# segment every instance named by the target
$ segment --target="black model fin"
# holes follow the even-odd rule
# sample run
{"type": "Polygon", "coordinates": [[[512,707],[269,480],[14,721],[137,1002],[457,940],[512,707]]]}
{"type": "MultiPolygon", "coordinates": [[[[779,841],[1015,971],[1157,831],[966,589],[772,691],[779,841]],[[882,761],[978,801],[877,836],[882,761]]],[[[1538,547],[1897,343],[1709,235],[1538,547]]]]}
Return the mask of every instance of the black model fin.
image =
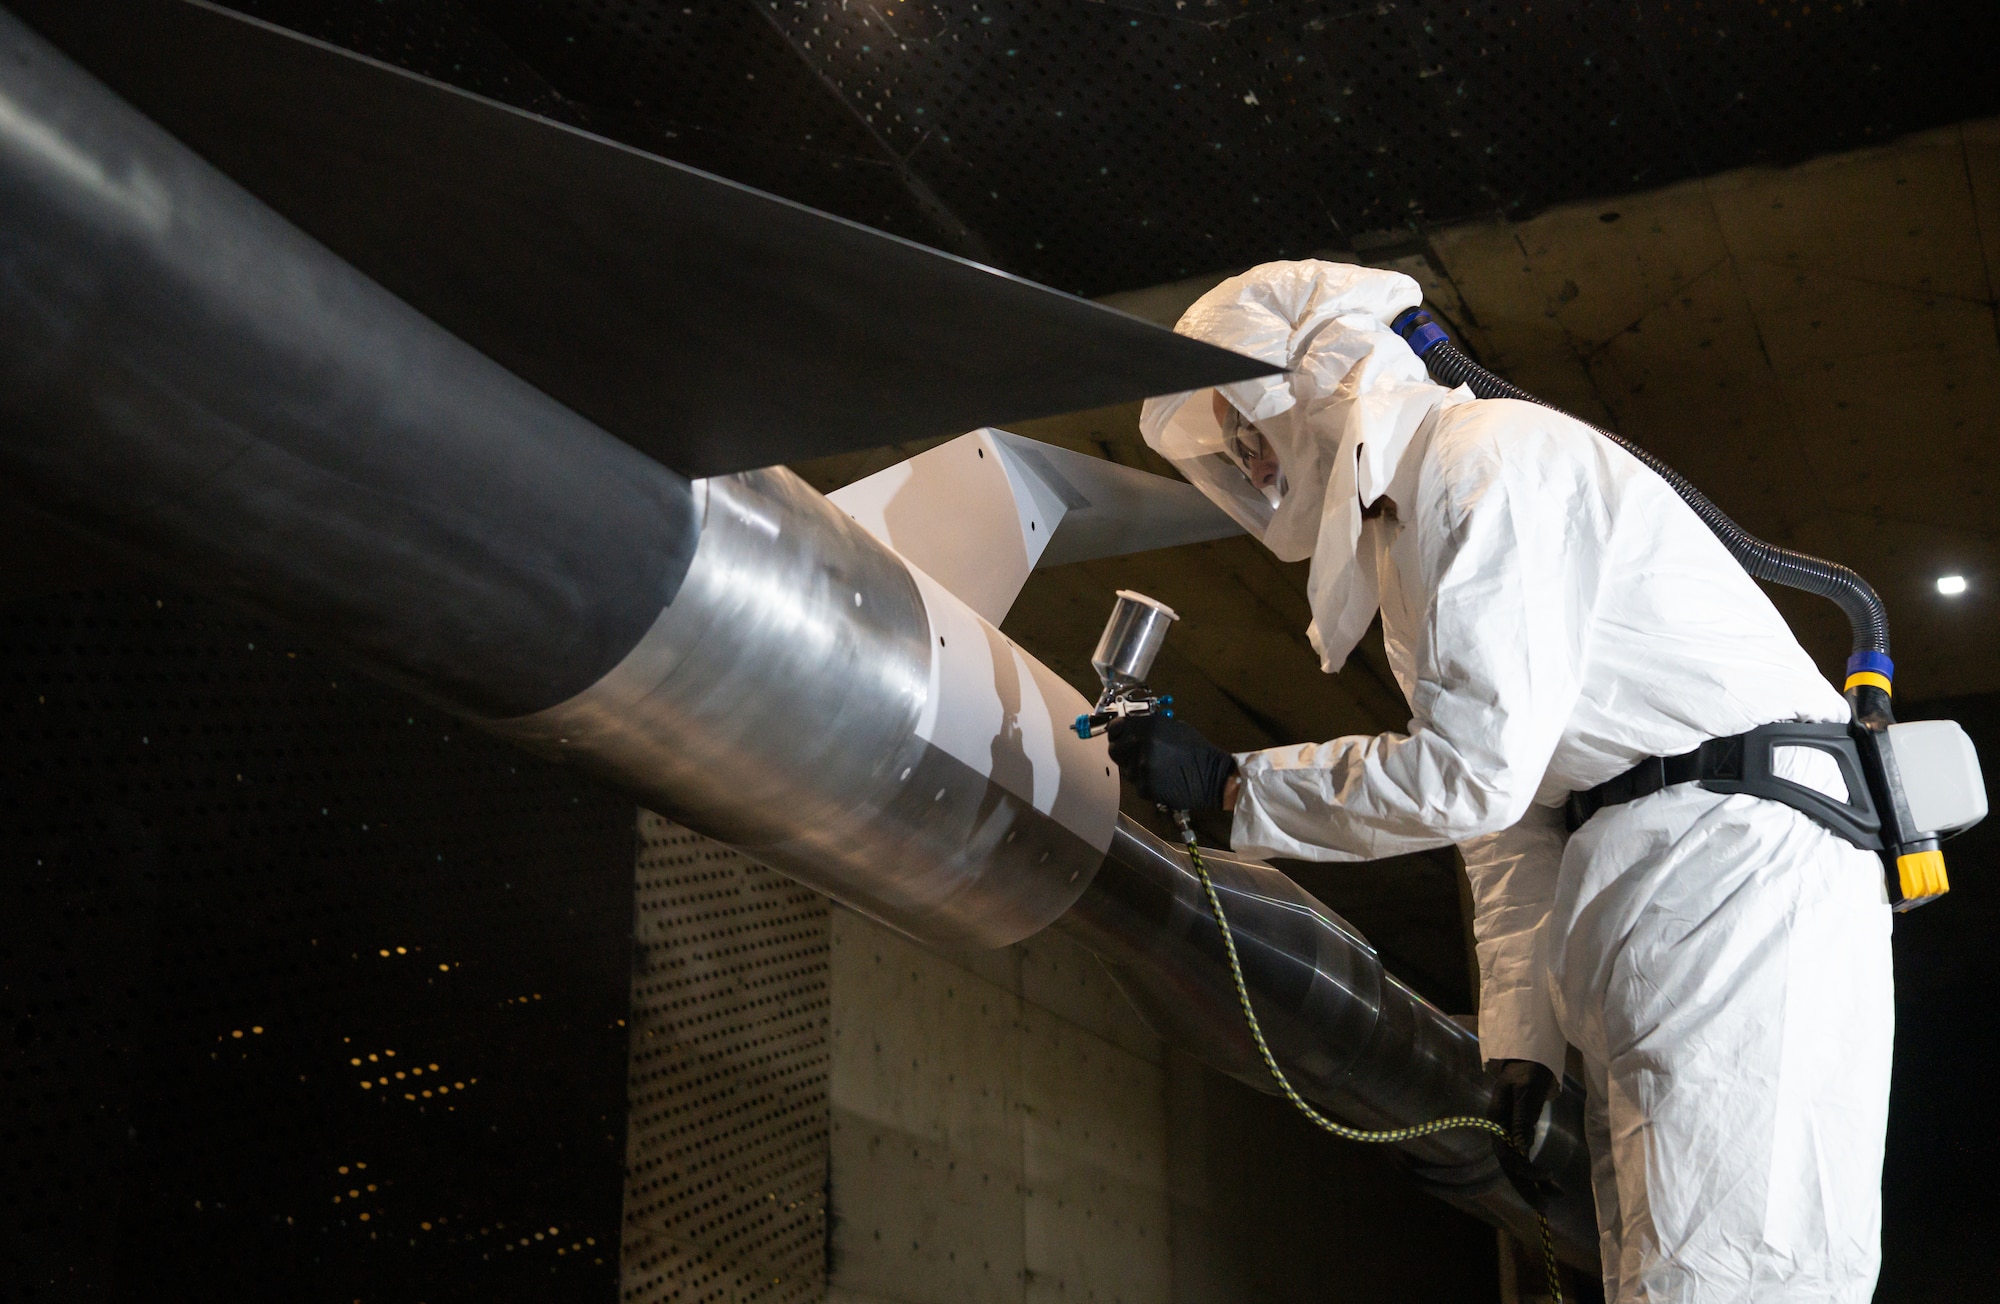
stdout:
{"type": "Polygon", "coordinates": [[[1274,369],[1102,307],[453,88],[196,0],[8,0],[12,9],[100,79],[274,209],[434,320],[604,429],[688,475],[707,475],[934,436],[1249,378],[1274,369]]]}

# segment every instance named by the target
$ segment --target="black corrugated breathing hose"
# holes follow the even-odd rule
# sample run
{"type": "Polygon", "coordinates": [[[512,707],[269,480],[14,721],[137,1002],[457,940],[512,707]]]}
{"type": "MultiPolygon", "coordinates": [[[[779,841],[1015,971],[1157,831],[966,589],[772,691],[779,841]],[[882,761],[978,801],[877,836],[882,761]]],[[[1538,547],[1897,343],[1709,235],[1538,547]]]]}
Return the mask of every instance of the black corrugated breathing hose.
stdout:
{"type": "MultiPolygon", "coordinates": [[[[1890,647],[1885,607],[1869,583],[1852,568],[1761,541],[1742,529],[1685,478],[1648,451],[1611,432],[1591,426],[1664,479],[1711,530],[1752,577],[1830,598],[1847,614],[1852,630],[1852,654],[1848,669],[1878,670],[1885,675],[1890,647]]],[[[1435,380],[1448,387],[1467,386],[1479,399],[1510,398],[1560,410],[1482,367],[1457,347],[1424,309],[1412,308],[1399,315],[1391,326],[1411,344],[1435,380]]]]}

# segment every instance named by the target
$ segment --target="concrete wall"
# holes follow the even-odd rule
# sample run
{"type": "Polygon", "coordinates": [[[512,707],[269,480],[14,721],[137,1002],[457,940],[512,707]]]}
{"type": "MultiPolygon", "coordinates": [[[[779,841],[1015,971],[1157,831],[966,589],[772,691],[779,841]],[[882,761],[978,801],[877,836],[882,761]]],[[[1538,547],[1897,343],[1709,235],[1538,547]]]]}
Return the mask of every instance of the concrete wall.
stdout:
{"type": "Polygon", "coordinates": [[[1166,1074],[1159,1044],[1123,1003],[1090,957],[1056,939],[1037,939],[1006,950],[945,959],[849,911],[835,910],[831,938],[831,1300],[922,1304],[1015,1304],[1022,1301],[1103,1301],[1107,1304],[1166,1304],[1172,1295],[1166,1074]]]}
{"type": "Polygon", "coordinates": [[[1089,954],[1058,936],[1037,937],[1005,951],[938,957],[859,916],[836,907],[831,932],[831,1300],[838,1304],[1223,1304],[1497,1298],[1493,1233],[1416,1191],[1386,1157],[1316,1135],[1286,1104],[1163,1049],[1089,954]]]}

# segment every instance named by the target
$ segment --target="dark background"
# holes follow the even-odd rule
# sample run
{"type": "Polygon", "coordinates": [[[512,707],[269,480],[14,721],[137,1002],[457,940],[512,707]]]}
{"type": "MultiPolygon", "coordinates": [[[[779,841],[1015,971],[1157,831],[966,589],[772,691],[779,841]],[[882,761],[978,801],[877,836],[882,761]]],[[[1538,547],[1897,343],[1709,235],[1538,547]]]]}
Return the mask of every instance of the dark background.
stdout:
{"type": "Polygon", "coordinates": [[[1787,162],[1994,112],[2000,99],[1992,58],[2000,17],[1984,0],[1480,0],[1119,0],[741,0],[701,5],[644,0],[226,0],[228,6],[716,173],[1073,292],[1095,295],[1322,249],[1354,249],[1377,237],[1491,212],[1518,219],[1554,202],[1648,188],[1753,162],[1787,162]]]}
{"type": "MultiPolygon", "coordinates": [[[[274,631],[124,567],[70,583],[52,555],[7,537],[0,634],[0,1298],[611,1299],[616,1290],[632,864],[632,807],[550,766],[492,744],[274,631]],[[416,1077],[363,1091],[353,1058],[389,1051],[464,1093],[404,1100],[416,1077]]],[[[1626,192],[1753,162],[1787,162],[2000,111],[1993,6],[1983,3],[1312,3],[1044,0],[1040,3],[646,3],[618,0],[238,0],[232,7],[767,190],[1072,291],[1100,294],[1322,249],[1392,248],[1443,222],[1626,192]]],[[[1886,1187],[1883,1301],[1982,1297],[2000,1148],[1981,1108],[1997,1076],[1991,1014],[2000,830],[1990,825],[1947,847],[1955,893],[1897,922],[1898,1044],[1886,1187]]],[[[1381,943],[1393,969],[1448,1009],[1467,999],[1449,867],[1427,860],[1416,885],[1329,898],[1381,943]]],[[[1958,717],[2000,765],[2000,702],[1989,696],[1903,710],[1958,717]]]]}
{"type": "MultiPolygon", "coordinates": [[[[1993,1231],[2000,1212],[1989,1175],[2000,1170],[2000,1134],[1979,1124],[2000,1071],[1991,996],[2000,986],[2000,953],[1994,945],[1995,923],[2000,920],[2000,821],[1990,819],[1944,847],[1953,890],[1945,899],[1897,918],[1894,935],[1897,1027],[1884,1189],[1884,1265],[1876,1300],[1897,1302],[1982,1298],[1992,1287],[1993,1231]]],[[[2000,697],[1985,695],[1903,706],[1899,719],[1955,718],[1970,732],[1987,772],[1989,804],[1995,804],[1995,773],[2000,770],[2000,697]]]]}
{"type": "Polygon", "coordinates": [[[268,1300],[614,1298],[621,1215],[634,807],[509,749],[219,606],[130,576],[132,587],[36,598],[0,607],[0,1247],[0,1299],[268,1300]]]}

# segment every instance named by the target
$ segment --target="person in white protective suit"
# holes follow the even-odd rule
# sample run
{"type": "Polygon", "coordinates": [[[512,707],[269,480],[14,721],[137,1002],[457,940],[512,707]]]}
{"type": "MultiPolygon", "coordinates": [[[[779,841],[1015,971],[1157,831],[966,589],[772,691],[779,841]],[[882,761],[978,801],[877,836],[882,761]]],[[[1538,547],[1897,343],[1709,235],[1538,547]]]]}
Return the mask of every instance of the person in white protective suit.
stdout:
{"type": "MultiPolygon", "coordinates": [[[[1547,408],[1442,389],[1387,323],[1421,296],[1407,276],[1320,262],[1273,263],[1223,282],[1184,314],[1178,331],[1288,368],[1286,374],[1148,402],[1141,418],[1146,439],[1283,560],[1310,559],[1311,641],[1328,673],[1339,669],[1379,609],[1389,661],[1411,707],[1408,730],[1227,756],[1180,720],[1130,721],[1114,730],[1114,754],[1143,795],[1173,807],[1233,809],[1234,849],[1257,856],[1360,861],[1457,843],[1470,876],[1481,985],[1479,1040],[1514,1120],[1535,1118],[1575,1045],[1587,1070],[1587,1118],[1607,1296],[1616,1301],[1867,1301],[1879,1263],[1879,1195],[1892,1040],[1890,913],[1880,862],[1784,804],[1681,784],[1601,811],[1566,833],[1563,800],[1654,758],[1777,721],[1846,721],[1847,703],[1819,674],[1765,595],[1664,481],[1586,425],[1547,408]]],[[[1840,772],[1825,754],[1787,747],[1776,758],[1780,775],[1844,798],[1840,772]]]]}

